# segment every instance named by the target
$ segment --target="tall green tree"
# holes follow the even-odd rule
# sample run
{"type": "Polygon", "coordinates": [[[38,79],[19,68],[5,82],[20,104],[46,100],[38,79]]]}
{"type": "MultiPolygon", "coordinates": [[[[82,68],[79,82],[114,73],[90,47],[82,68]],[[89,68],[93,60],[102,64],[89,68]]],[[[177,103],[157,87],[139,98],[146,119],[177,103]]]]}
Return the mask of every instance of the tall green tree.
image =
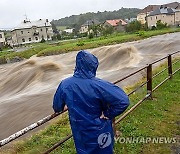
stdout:
{"type": "Polygon", "coordinates": [[[126,31],[129,32],[134,32],[138,31],[142,29],[142,25],[140,21],[134,21],[130,23],[129,23],[126,28],[126,31]]]}
{"type": "Polygon", "coordinates": [[[52,22],[51,21],[52,28],[54,33],[57,34],[60,32],[58,31],[56,25],[52,22]]]}

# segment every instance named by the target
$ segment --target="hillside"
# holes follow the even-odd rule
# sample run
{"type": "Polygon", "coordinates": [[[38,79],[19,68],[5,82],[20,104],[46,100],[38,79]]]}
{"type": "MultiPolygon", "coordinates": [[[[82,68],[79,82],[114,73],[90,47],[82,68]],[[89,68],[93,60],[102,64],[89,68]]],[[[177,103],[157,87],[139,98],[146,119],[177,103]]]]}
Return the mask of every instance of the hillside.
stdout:
{"type": "Polygon", "coordinates": [[[96,19],[102,22],[109,19],[116,19],[120,18],[122,19],[131,18],[135,18],[140,11],[140,9],[134,8],[121,8],[121,9],[113,11],[109,11],[99,12],[99,11],[96,13],[90,12],[83,14],[77,15],[73,15],[69,17],[62,18],[58,20],[53,20],[52,23],[53,23],[57,26],[64,26],[75,27],[81,25],[87,21],[87,20],[96,19]]]}

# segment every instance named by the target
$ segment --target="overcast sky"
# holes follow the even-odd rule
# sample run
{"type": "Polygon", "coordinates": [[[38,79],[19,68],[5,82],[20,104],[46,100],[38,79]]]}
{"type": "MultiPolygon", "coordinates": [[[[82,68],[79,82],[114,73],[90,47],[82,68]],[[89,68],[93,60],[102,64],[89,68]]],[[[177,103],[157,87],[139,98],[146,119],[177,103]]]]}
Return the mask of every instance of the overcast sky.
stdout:
{"type": "Polygon", "coordinates": [[[90,12],[105,11],[105,10],[110,11],[117,10],[121,8],[121,7],[128,8],[143,8],[148,5],[151,4],[162,4],[170,2],[173,2],[173,0],[0,0],[0,29],[3,28],[12,28],[19,24],[19,23],[25,19],[25,13],[29,19],[32,20],[36,20],[42,18],[46,19],[47,18],[51,20],[54,19],[60,19],[60,18],[72,15],[76,15],[82,13],[90,12]]]}

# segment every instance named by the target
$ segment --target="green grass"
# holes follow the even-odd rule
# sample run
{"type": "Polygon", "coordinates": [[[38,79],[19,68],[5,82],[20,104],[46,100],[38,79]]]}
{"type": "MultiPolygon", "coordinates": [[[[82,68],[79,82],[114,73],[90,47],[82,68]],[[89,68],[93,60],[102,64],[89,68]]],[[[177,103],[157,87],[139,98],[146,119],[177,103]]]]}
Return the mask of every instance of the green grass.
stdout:
{"type": "Polygon", "coordinates": [[[55,55],[73,51],[76,51],[84,49],[89,49],[98,47],[102,46],[115,44],[143,39],[157,35],[161,35],[163,34],[176,32],[180,32],[180,28],[177,28],[173,29],[167,29],[151,31],[143,31],[135,33],[130,34],[128,33],[119,33],[110,35],[106,37],[102,37],[90,39],[84,39],[72,40],[56,43],[46,43],[40,44],[39,42],[36,46],[34,43],[32,48],[22,52],[14,52],[1,55],[0,53],[0,64],[5,63],[7,59],[12,59],[17,56],[23,59],[23,58],[27,59],[34,55],[40,56],[44,56],[55,55]]]}
{"type": "MultiPolygon", "coordinates": [[[[177,124],[179,117],[180,97],[178,91],[180,88],[180,81],[179,77],[180,75],[180,71],[172,77],[174,79],[169,80],[163,85],[153,93],[153,100],[147,100],[139,107],[119,124],[117,128],[121,133],[121,137],[152,137],[150,138],[157,137],[175,137],[176,135],[180,135],[179,131],[179,127],[177,124]]],[[[141,153],[150,154],[154,153],[155,154],[168,154],[172,152],[173,144],[154,144],[150,143],[146,144],[141,143],[137,144],[137,143],[128,144],[116,143],[115,146],[115,153],[120,154],[132,153],[135,154],[141,153]]],[[[146,92],[144,87],[144,90],[140,90],[130,97],[131,101],[131,106],[139,100],[143,98],[146,92]]],[[[153,79],[153,87],[154,87],[164,80],[167,76],[167,70],[165,72],[153,79]]],[[[155,74],[164,68],[168,64],[164,64],[159,67],[155,69],[153,74],[155,74]]],[[[180,67],[180,61],[174,66],[174,70],[180,67]]],[[[138,86],[142,82],[139,82],[133,89],[138,86]]],[[[176,146],[178,145],[173,145],[176,146]]]]}
{"type": "MultiPolygon", "coordinates": [[[[176,125],[179,119],[180,98],[179,94],[180,84],[180,71],[178,71],[171,80],[169,80],[153,93],[153,100],[147,100],[144,102],[134,111],[122,121],[116,125],[116,129],[121,132],[121,137],[174,137],[180,135],[179,128],[180,126],[176,125]]],[[[10,150],[4,151],[2,153],[32,154],[45,151],[53,145],[59,141],[71,132],[70,128],[67,114],[64,114],[59,117],[59,119],[45,129],[34,135],[31,138],[24,141],[17,142],[10,150]]],[[[154,153],[155,154],[168,154],[172,152],[172,147],[177,147],[177,144],[155,144],[149,143],[145,144],[141,143],[128,144],[116,143],[115,146],[115,154],[140,154],[138,153],[150,154],[154,153]]],[[[75,150],[74,143],[72,139],[70,139],[64,144],[60,147],[51,153],[57,154],[59,153],[66,154],[74,154],[75,150]]],[[[131,104],[129,108],[131,107],[144,97],[146,93],[146,89],[145,87],[138,91],[134,94],[130,96],[131,104]]],[[[167,70],[164,73],[153,79],[153,87],[157,85],[167,77],[167,70]]],[[[154,74],[163,69],[167,64],[165,63],[160,66],[154,70],[154,74]]],[[[143,79],[133,86],[126,89],[126,91],[130,91],[139,85],[139,84],[145,80],[143,79]]],[[[180,61],[173,66],[174,70],[180,67],[180,61]]]]}
{"type": "Polygon", "coordinates": [[[2,56],[10,54],[12,52],[6,51],[0,51],[0,56],[2,56]]]}

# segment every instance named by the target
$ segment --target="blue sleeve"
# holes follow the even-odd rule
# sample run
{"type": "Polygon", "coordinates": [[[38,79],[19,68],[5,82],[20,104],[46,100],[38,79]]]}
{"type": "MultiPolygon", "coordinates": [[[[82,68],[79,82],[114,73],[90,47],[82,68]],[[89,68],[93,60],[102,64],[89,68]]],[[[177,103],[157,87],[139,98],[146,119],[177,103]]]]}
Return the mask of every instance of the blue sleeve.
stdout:
{"type": "Polygon", "coordinates": [[[55,96],[54,94],[53,105],[54,112],[58,113],[56,112],[62,112],[64,108],[65,104],[64,100],[63,99],[62,83],[61,83],[56,91],[55,96]]]}
{"type": "Polygon", "coordinates": [[[110,119],[112,119],[119,115],[125,111],[129,105],[129,99],[125,92],[122,89],[115,85],[107,82],[106,84],[106,82],[101,86],[103,87],[102,91],[103,103],[105,103],[107,106],[107,108],[104,112],[103,110],[104,115],[110,119]]]}

